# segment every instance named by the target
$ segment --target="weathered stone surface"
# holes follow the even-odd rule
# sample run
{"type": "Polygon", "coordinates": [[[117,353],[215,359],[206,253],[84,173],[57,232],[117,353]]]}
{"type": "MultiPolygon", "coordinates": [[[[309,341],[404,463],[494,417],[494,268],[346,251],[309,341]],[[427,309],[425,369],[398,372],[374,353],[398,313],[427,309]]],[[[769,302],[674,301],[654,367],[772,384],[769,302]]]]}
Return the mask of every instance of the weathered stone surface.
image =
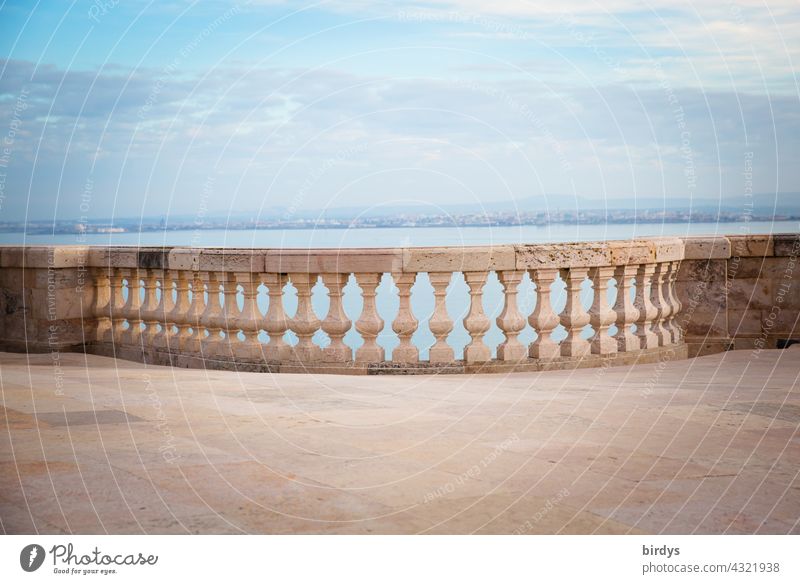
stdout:
{"type": "Polygon", "coordinates": [[[455,272],[501,270],[514,270],[516,263],[514,246],[500,245],[502,246],[409,248],[402,250],[402,270],[406,272],[455,272]]]}
{"type": "Polygon", "coordinates": [[[630,265],[655,262],[655,256],[654,249],[647,240],[634,240],[630,241],[609,242],[611,254],[611,265],[630,265]]]}
{"type": "MultiPolygon", "coordinates": [[[[683,261],[680,266],[678,277],[678,281],[717,282],[724,283],[727,278],[727,260],[693,260],[691,261],[683,261]]],[[[720,289],[718,292],[720,299],[724,293],[724,289],[720,289]]]]}
{"type": "Polygon", "coordinates": [[[9,278],[5,278],[6,283],[0,283],[0,339],[23,339],[25,335],[25,323],[30,317],[31,304],[30,299],[30,290],[25,290],[20,286],[8,285],[9,278]]]}
{"type": "Polygon", "coordinates": [[[605,243],[585,243],[546,244],[534,245],[520,245],[514,246],[516,250],[516,269],[558,268],[579,267],[591,267],[613,265],[612,245],[605,243]]]}
{"type": "Polygon", "coordinates": [[[775,288],[772,280],[763,278],[759,279],[754,279],[737,278],[735,279],[729,279],[727,283],[728,295],[728,306],[732,308],[734,307],[738,310],[744,310],[755,309],[759,310],[772,307],[776,302],[777,297],[775,288]]]}
{"type": "MultiPolygon", "coordinates": [[[[0,269],[0,288],[14,291],[15,292],[21,292],[25,286],[24,283],[25,271],[21,268],[14,268],[8,267],[6,268],[0,269]]],[[[29,273],[36,271],[30,270],[29,273]]]]}
{"type": "Polygon", "coordinates": [[[785,339],[800,339],[800,313],[794,309],[780,305],[776,305],[775,307],[762,311],[762,325],[765,332],[778,338],[785,339]]]}
{"type": "Polygon", "coordinates": [[[88,288],[86,293],[77,293],[74,287],[58,289],[31,289],[32,317],[42,319],[86,319],[93,322],[91,301],[93,297],[88,288]]]}
{"type": "Polygon", "coordinates": [[[652,238],[650,241],[653,248],[653,255],[656,262],[677,261],[682,260],[685,255],[685,247],[683,242],[680,238],[666,237],[661,238],[652,238]]]}
{"type": "Polygon", "coordinates": [[[725,259],[730,257],[731,253],[730,241],[726,237],[720,236],[690,236],[684,238],[685,250],[684,259],[689,260],[718,259],[725,259]]]}
{"type": "Polygon", "coordinates": [[[139,248],[134,246],[116,246],[110,247],[94,246],[90,249],[89,258],[89,265],[93,267],[104,268],[114,267],[129,268],[138,268],[139,248]]]}
{"type": "Polygon", "coordinates": [[[20,246],[0,246],[0,267],[5,268],[21,268],[24,263],[24,248],[20,246]]]}
{"type": "Polygon", "coordinates": [[[170,250],[168,259],[169,269],[174,270],[181,270],[198,271],[200,268],[200,256],[201,250],[198,248],[174,248],[170,250]]]}
{"type": "Polygon", "coordinates": [[[376,249],[335,249],[313,250],[265,250],[264,257],[265,266],[264,271],[268,273],[314,273],[318,274],[327,273],[379,273],[396,272],[402,270],[403,264],[403,250],[387,248],[383,249],[376,249]]]}
{"type": "Polygon", "coordinates": [[[263,273],[265,269],[264,251],[255,249],[207,249],[205,248],[200,251],[199,262],[199,270],[206,271],[241,272],[263,273]]]}
{"type": "Polygon", "coordinates": [[[783,310],[794,311],[800,314],[800,278],[793,279],[788,278],[770,280],[770,288],[776,305],[781,306],[783,310]]]}
{"type": "Polygon", "coordinates": [[[137,266],[141,269],[168,269],[169,265],[169,252],[171,248],[144,248],[138,250],[138,255],[137,266]]]}
{"type": "Polygon", "coordinates": [[[762,319],[762,309],[751,308],[744,310],[729,310],[728,314],[729,336],[734,337],[741,335],[757,335],[761,333],[763,328],[762,319]]]}
{"type": "Polygon", "coordinates": [[[790,277],[794,277],[793,272],[800,271],[800,267],[792,270],[787,257],[745,257],[731,258],[728,262],[728,278],[743,279],[781,279],[788,273],[790,277]]]}
{"type": "Polygon", "coordinates": [[[0,267],[51,268],[70,268],[89,265],[89,248],[84,246],[56,245],[58,246],[29,246],[25,248],[18,246],[3,247],[0,256],[0,267]]]}
{"type": "Polygon", "coordinates": [[[727,316],[727,296],[725,288],[726,276],[726,260],[694,260],[681,262],[676,284],[676,290],[683,308],[677,319],[681,327],[686,330],[688,343],[690,336],[728,336],[727,316]]]}
{"type": "Polygon", "coordinates": [[[731,245],[731,257],[739,256],[740,257],[759,257],[772,256],[774,253],[774,247],[772,235],[730,235],[725,237],[727,237],[731,245]]]}
{"type": "Polygon", "coordinates": [[[800,254],[800,234],[774,234],[773,239],[774,255],[777,257],[798,257],[800,254]]]}
{"type": "Polygon", "coordinates": [[[70,268],[88,265],[88,246],[54,246],[52,249],[52,265],[49,267],[58,268],[70,268]]]}
{"type": "Polygon", "coordinates": [[[735,347],[735,343],[728,338],[704,337],[695,337],[687,340],[688,357],[692,359],[696,357],[701,357],[707,355],[711,355],[724,352],[731,350],[735,347]]]}
{"type": "Polygon", "coordinates": [[[25,276],[25,284],[30,287],[43,289],[52,288],[58,289],[71,288],[76,288],[79,284],[79,280],[92,280],[88,275],[88,267],[81,271],[77,269],[48,269],[44,268],[30,269],[26,269],[22,270],[25,276]]]}
{"type": "Polygon", "coordinates": [[[15,339],[30,344],[33,351],[37,351],[57,349],[68,347],[75,347],[81,345],[87,337],[86,328],[88,323],[84,320],[72,318],[68,319],[59,318],[52,320],[48,318],[31,318],[26,321],[27,326],[23,337],[15,339]]]}

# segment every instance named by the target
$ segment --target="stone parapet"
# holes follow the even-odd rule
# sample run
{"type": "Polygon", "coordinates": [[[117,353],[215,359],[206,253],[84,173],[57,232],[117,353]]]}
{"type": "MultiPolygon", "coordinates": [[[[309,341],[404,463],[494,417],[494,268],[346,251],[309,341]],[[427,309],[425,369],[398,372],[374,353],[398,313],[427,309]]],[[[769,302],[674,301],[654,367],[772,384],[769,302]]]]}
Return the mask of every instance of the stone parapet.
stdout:
{"type": "Polygon", "coordinates": [[[308,370],[351,373],[501,372],[630,362],[641,358],[692,356],[736,348],[772,348],[797,339],[800,287],[797,259],[800,248],[800,235],[777,234],[752,236],[665,237],[603,242],[453,247],[345,249],[256,249],[108,246],[0,246],[0,349],[20,351],[85,351],[178,366],[215,366],[286,372],[308,370]],[[448,305],[450,284],[461,278],[469,293],[469,305],[464,307],[463,328],[471,338],[459,360],[448,340],[455,326],[448,305]],[[492,324],[483,308],[484,288],[493,272],[503,289],[504,308],[495,323],[505,337],[493,355],[484,338],[492,324]],[[425,314],[414,314],[415,283],[423,273],[433,289],[432,310],[425,314]],[[347,315],[342,299],[348,281],[357,283],[363,306],[359,315],[347,315]],[[391,323],[384,322],[377,301],[378,294],[397,294],[400,308],[391,323]],[[426,361],[412,341],[422,319],[435,340],[426,361]],[[536,287],[535,309],[524,313],[517,295],[527,277],[536,287]],[[567,304],[557,313],[550,299],[562,281],[567,304]],[[313,298],[327,290],[328,314],[316,315],[313,298]],[[399,345],[388,358],[380,338],[388,333],[397,337],[399,345]],[[526,345],[520,340],[526,330],[534,331],[534,340],[526,345]],[[381,287],[384,275],[390,275],[396,287],[381,287]],[[361,336],[355,352],[346,337],[361,336]],[[287,286],[295,290],[296,298],[286,301],[287,286]],[[594,296],[589,309],[585,303],[587,292],[594,296]],[[294,333],[298,344],[289,343],[288,331],[294,333]],[[565,331],[566,338],[554,338],[556,330],[565,331]],[[292,317],[285,309],[295,303],[292,317]]]}
{"type": "Polygon", "coordinates": [[[678,293],[683,306],[683,317],[690,357],[732,349],[762,349],[779,347],[799,339],[798,318],[800,311],[800,269],[797,264],[800,251],[800,234],[774,234],[770,235],[740,235],[685,238],[686,256],[678,273],[678,293]]]}
{"type": "Polygon", "coordinates": [[[89,266],[89,248],[84,246],[24,247],[0,246],[0,345],[7,350],[34,352],[74,350],[82,350],[87,333],[94,327],[93,307],[95,302],[95,285],[89,266]]]}

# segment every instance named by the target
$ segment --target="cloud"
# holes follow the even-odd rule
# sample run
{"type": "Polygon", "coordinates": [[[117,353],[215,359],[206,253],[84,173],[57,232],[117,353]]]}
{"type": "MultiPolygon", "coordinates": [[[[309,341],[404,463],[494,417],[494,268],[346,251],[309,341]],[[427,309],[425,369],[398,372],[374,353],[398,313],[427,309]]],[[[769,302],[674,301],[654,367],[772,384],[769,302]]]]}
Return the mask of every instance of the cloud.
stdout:
{"type": "Polygon", "coordinates": [[[206,203],[212,213],[247,210],[293,200],[306,207],[370,204],[415,196],[440,204],[472,197],[483,200],[572,191],[589,196],[731,196],[739,192],[744,151],[754,151],[755,190],[798,190],[800,183],[792,155],[800,149],[800,118],[795,97],[740,91],[706,90],[677,84],[665,73],[637,86],[618,81],[594,86],[571,83],[547,84],[523,71],[487,78],[478,71],[460,70],[438,77],[399,77],[359,74],[328,68],[222,66],[197,74],[182,72],[170,75],[159,69],[72,71],[20,61],[7,61],[0,83],[0,129],[9,127],[16,97],[24,87],[30,97],[14,147],[3,217],[22,216],[32,199],[37,202],[31,212],[48,214],[48,204],[58,201],[57,216],[75,218],[88,179],[94,186],[92,216],[129,216],[195,212],[203,185],[213,176],[214,196],[206,203]],[[687,181],[689,163],[697,181],[687,181]]]}
{"type": "Polygon", "coordinates": [[[797,64],[800,59],[800,10],[795,0],[723,2],[712,0],[651,0],[644,4],[633,0],[594,1],[570,0],[556,4],[511,0],[496,2],[476,0],[438,0],[407,2],[362,2],[355,0],[334,0],[325,7],[349,15],[366,14],[403,23],[410,29],[428,25],[452,43],[464,42],[492,54],[500,43],[513,43],[516,50],[523,52],[534,50],[550,52],[553,59],[581,69],[596,82],[641,82],[642,78],[636,75],[636,63],[672,56],[671,66],[665,71],[677,85],[738,91],[780,92],[794,95],[798,94],[797,64]],[[612,56],[620,64],[620,71],[611,71],[595,58],[601,52],[612,56]]]}

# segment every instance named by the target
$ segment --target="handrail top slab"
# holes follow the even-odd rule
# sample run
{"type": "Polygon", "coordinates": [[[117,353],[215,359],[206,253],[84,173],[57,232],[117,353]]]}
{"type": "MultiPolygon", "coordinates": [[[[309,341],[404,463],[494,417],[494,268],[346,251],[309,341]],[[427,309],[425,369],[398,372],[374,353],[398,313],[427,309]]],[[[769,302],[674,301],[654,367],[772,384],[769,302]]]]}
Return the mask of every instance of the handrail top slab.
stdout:
{"type": "Polygon", "coordinates": [[[610,266],[696,259],[725,259],[733,256],[754,257],[786,256],[796,251],[798,235],[786,233],[767,235],[726,235],[671,237],[646,237],[627,240],[524,244],[502,244],[478,246],[450,246],[363,248],[247,248],[115,245],[0,245],[0,267],[59,268],[82,267],[103,268],[125,268],[268,273],[378,273],[455,272],[610,266]]]}

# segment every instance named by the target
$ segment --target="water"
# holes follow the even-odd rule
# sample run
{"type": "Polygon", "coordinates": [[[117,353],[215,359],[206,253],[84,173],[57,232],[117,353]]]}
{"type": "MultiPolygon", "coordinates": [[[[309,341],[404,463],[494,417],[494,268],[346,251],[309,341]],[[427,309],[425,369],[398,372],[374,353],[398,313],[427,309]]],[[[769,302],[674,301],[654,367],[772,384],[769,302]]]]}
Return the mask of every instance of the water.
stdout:
{"type": "Polygon", "coordinates": [[[61,244],[175,246],[215,247],[308,248],[446,246],[521,243],[548,243],[574,241],[599,241],[656,236],[674,236],[774,233],[800,233],[800,224],[796,221],[766,222],[627,224],[523,226],[509,227],[393,228],[258,230],[211,230],[102,234],[89,234],[80,239],[74,234],[38,235],[25,235],[21,233],[0,233],[0,244],[61,244]]]}
{"type": "MultiPolygon", "coordinates": [[[[201,247],[247,247],[302,248],[448,246],[520,243],[550,243],[572,241],[598,241],[656,236],[712,235],[800,232],[798,222],[770,222],[667,224],[573,225],[455,228],[328,229],[306,230],[181,231],[111,234],[89,234],[79,241],[75,234],[48,235],[0,234],[0,243],[21,244],[160,245],[179,245],[201,247]]],[[[449,286],[446,299],[448,313],[455,325],[447,340],[459,359],[470,338],[462,323],[469,309],[469,290],[461,273],[455,273],[449,286]]],[[[420,324],[412,339],[424,360],[435,339],[427,324],[434,307],[433,290],[426,274],[419,274],[412,290],[412,309],[420,324]]],[[[399,301],[391,275],[385,274],[377,291],[377,310],[386,325],[377,340],[390,359],[392,349],[400,342],[390,327],[398,311],[399,301]]],[[[492,324],[484,339],[495,355],[497,346],[505,339],[495,321],[502,311],[504,300],[503,289],[495,273],[490,273],[484,290],[483,307],[492,324]]],[[[352,275],[344,289],[343,306],[349,319],[355,323],[361,313],[362,301],[358,285],[352,275]]],[[[526,275],[519,287],[518,301],[521,314],[526,317],[533,312],[536,302],[535,286],[526,275]]],[[[322,320],[329,310],[326,287],[319,281],[313,289],[312,303],[315,312],[322,320]]],[[[565,303],[564,283],[559,278],[552,288],[552,301],[555,312],[561,312],[565,303]]],[[[296,291],[290,282],[284,289],[284,304],[287,314],[294,315],[297,306],[296,291]]],[[[593,290],[587,279],[582,287],[582,304],[587,311],[592,304],[593,290]]],[[[360,336],[352,327],[345,337],[345,343],[355,350],[364,343],[360,336]]],[[[532,342],[537,333],[527,324],[518,339],[524,344],[532,342]]],[[[326,334],[319,330],[313,338],[316,343],[324,347],[329,342],[326,334]]],[[[257,301],[263,314],[269,303],[263,288],[257,301]]],[[[553,333],[553,339],[559,341],[567,335],[561,325],[553,333]]],[[[609,290],[610,304],[615,303],[616,285],[612,278],[609,290]]],[[[586,339],[594,333],[588,325],[581,334],[586,339]]],[[[287,332],[286,341],[296,345],[295,334],[287,332]]],[[[263,332],[260,339],[266,343],[269,337],[263,332]]]]}

